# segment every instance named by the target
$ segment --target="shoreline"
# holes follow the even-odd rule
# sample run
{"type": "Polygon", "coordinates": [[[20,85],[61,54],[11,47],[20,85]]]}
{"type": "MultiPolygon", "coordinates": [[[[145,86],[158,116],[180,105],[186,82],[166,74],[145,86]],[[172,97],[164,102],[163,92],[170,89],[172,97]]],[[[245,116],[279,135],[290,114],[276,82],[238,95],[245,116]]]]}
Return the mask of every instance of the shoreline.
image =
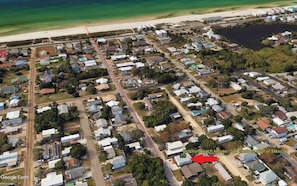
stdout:
{"type": "Polygon", "coordinates": [[[157,15],[141,16],[139,17],[115,20],[92,21],[88,23],[82,24],[84,23],[71,24],[63,26],[59,24],[58,28],[48,30],[40,31],[35,31],[27,33],[16,34],[3,36],[0,36],[0,43],[10,42],[53,37],[66,36],[82,34],[93,33],[112,31],[130,29],[136,28],[143,25],[154,25],[164,23],[172,23],[174,24],[185,21],[200,21],[204,18],[211,17],[220,16],[224,18],[228,17],[245,16],[250,16],[253,12],[270,10],[271,8],[288,6],[291,2],[284,2],[286,3],[278,2],[280,3],[275,3],[255,5],[249,5],[237,7],[237,6],[224,7],[220,7],[211,9],[205,9],[197,10],[199,9],[182,11],[175,13],[165,13],[157,15]]]}

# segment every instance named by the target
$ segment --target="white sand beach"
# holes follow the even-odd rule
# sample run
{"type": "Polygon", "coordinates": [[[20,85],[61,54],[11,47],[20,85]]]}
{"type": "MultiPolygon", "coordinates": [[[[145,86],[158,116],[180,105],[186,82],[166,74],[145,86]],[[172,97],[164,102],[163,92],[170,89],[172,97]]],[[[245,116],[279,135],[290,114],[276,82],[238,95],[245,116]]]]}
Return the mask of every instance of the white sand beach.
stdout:
{"type": "Polygon", "coordinates": [[[203,14],[196,14],[174,17],[158,19],[142,21],[137,21],[133,22],[133,20],[125,23],[116,23],[106,24],[91,25],[75,27],[57,30],[40,31],[36,32],[22,34],[12,35],[0,37],[0,43],[7,42],[27,40],[34,39],[45,38],[71,35],[86,34],[88,29],[90,33],[112,31],[116,30],[129,29],[136,28],[143,25],[154,25],[162,23],[178,23],[184,21],[200,21],[204,18],[220,16],[224,18],[228,17],[245,16],[249,16],[256,12],[265,11],[271,10],[271,8],[267,8],[259,9],[249,8],[251,9],[242,9],[230,11],[223,12],[219,12],[203,14]]]}

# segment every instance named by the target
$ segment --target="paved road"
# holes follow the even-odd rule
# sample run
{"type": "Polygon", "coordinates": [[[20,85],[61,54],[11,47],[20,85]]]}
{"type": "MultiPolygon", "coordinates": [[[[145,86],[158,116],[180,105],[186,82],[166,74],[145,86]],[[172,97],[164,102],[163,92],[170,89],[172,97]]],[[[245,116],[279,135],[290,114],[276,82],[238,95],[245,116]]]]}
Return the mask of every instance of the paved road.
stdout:
{"type": "Polygon", "coordinates": [[[163,168],[164,166],[166,176],[171,186],[176,186],[181,185],[181,183],[177,181],[175,177],[170,169],[167,164],[164,156],[159,150],[149,134],[143,122],[138,115],[133,106],[125,91],[116,77],[113,71],[111,64],[106,60],[104,56],[105,56],[99,47],[96,43],[94,39],[90,39],[92,44],[95,48],[99,55],[104,65],[105,65],[109,72],[110,76],[121,96],[123,100],[127,105],[128,109],[132,116],[139,129],[143,131],[144,132],[146,144],[148,145],[149,149],[151,149],[154,155],[160,157],[163,161],[163,168]]]}
{"type": "MultiPolygon", "coordinates": [[[[193,129],[195,134],[202,135],[207,135],[203,129],[201,127],[193,118],[190,112],[185,109],[176,98],[175,98],[170,94],[168,90],[165,89],[168,95],[170,101],[176,106],[178,110],[181,114],[183,116],[184,120],[190,123],[193,129]]],[[[241,171],[240,172],[237,166],[231,161],[233,157],[230,156],[228,157],[222,154],[217,154],[218,158],[219,156],[219,161],[223,163],[234,176],[239,176],[245,181],[248,183],[250,182],[246,179],[246,175],[244,175],[241,171]]]]}
{"type": "Polygon", "coordinates": [[[35,88],[35,55],[36,51],[34,47],[31,52],[30,69],[30,75],[29,79],[31,80],[31,84],[29,86],[28,104],[29,108],[28,120],[27,124],[26,135],[26,148],[27,146],[25,157],[25,162],[24,160],[25,165],[24,172],[24,176],[27,176],[27,179],[24,179],[24,185],[27,186],[33,186],[34,175],[33,174],[34,170],[33,169],[33,158],[34,138],[34,126],[35,108],[34,110],[35,94],[34,90],[35,88]]]}
{"type": "Polygon", "coordinates": [[[105,186],[105,181],[101,169],[98,157],[98,154],[94,144],[94,141],[92,137],[92,133],[90,128],[89,125],[88,117],[87,116],[82,101],[76,101],[75,103],[78,108],[81,126],[82,129],[84,134],[84,137],[87,141],[87,143],[88,157],[91,162],[91,169],[96,186],[105,186]]]}

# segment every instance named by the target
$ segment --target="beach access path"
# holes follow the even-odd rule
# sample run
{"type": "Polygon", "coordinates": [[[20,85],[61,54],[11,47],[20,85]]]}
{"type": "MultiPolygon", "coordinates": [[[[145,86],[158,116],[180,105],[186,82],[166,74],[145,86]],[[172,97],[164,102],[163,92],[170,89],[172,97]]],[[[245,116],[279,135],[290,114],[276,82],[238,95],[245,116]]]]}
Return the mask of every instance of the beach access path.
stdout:
{"type": "MultiPolygon", "coordinates": [[[[251,16],[253,12],[266,11],[270,10],[272,8],[263,8],[259,9],[253,8],[248,9],[242,9],[222,12],[218,12],[202,14],[195,14],[182,16],[150,20],[136,21],[131,20],[127,22],[114,22],[110,24],[102,23],[87,25],[90,33],[93,33],[111,31],[129,29],[137,28],[137,27],[145,25],[154,25],[164,23],[179,23],[183,21],[202,21],[204,18],[220,16],[223,18],[230,17],[238,17],[251,16]]],[[[0,43],[6,42],[19,41],[35,39],[55,37],[61,36],[65,36],[83,34],[88,34],[85,28],[86,24],[81,26],[56,30],[51,30],[34,32],[0,37],[0,43]]]]}

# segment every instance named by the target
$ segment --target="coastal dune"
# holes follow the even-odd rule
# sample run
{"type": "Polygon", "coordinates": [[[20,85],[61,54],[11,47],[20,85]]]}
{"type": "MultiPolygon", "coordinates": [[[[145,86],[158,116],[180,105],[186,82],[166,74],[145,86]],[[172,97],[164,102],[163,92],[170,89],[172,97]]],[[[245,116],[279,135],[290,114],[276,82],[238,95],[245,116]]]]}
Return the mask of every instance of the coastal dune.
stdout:
{"type": "Polygon", "coordinates": [[[246,16],[250,16],[253,12],[266,11],[270,10],[270,8],[264,8],[260,9],[250,8],[251,9],[239,10],[235,10],[222,12],[218,12],[203,14],[195,14],[182,16],[150,20],[133,22],[132,20],[128,22],[124,23],[98,24],[99,25],[87,25],[69,28],[63,29],[43,31],[13,35],[5,36],[0,37],[0,43],[10,42],[15,41],[29,40],[36,39],[63,36],[82,34],[87,34],[88,32],[93,33],[111,31],[119,30],[130,29],[136,28],[143,25],[154,25],[164,23],[178,23],[184,21],[202,21],[204,18],[220,16],[224,18],[229,17],[246,16]]]}

